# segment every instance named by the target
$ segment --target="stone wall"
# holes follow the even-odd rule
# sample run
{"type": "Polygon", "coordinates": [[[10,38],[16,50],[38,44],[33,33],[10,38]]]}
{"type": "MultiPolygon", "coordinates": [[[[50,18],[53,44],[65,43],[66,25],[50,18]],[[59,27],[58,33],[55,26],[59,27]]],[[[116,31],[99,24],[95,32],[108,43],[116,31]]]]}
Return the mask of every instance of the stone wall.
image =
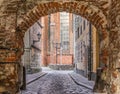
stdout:
{"type": "Polygon", "coordinates": [[[110,58],[109,59],[110,63],[109,68],[110,66],[109,73],[109,77],[111,77],[110,81],[111,83],[110,82],[111,87],[109,92],[116,94],[119,94],[120,92],[120,83],[119,85],[120,79],[120,74],[119,70],[118,70],[120,66],[119,67],[120,60],[119,62],[120,56],[120,1],[118,0],[111,0],[111,4],[110,9],[111,7],[109,18],[112,19],[108,21],[110,21],[109,27],[110,26],[111,29],[108,31],[110,31],[109,35],[110,33],[109,37],[110,35],[109,40],[109,47],[110,45],[109,54],[110,58]]]}
{"type": "MultiPolygon", "coordinates": [[[[25,3],[16,1],[17,0],[12,0],[11,2],[8,0],[4,0],[7,2],[5,3],[0,3],[2,4],[2,8],[0,8],[0,17],[3,17],[1,18],[3,20],[6,14],[7,14],[7,18],[6,21],[2,21],[4,22],[7,22],[7,28],[1,32],[6,32],[6,30],[10,32],[7,37],[7,38],[0,37],[2,39],[0,46],[3,48],[1,49],[0,47],[0,53],[2,53],[2,57],[0,57],[1,62],[10,61],[10,62],[17,61],[18,61],[23,53],[23,37],[27,29],[31,26],[42,16],[48,15],[50,13],[54,13],[60,11],[65,11],[73,13],[75,13],[84,17],[94,24],[98,30],[99,29],[100,29],[104,39],[109,40],[110,46],[104,47],[108,49],[108,50],[102,49],[103,53],[101,53],[105,55],[105,57],[102,57],[103,61],[104,62],[108,64],[110,69],[107,72],[107,74],[110,74],[108,78],[108,80],[110,80],[111,84],[110,85],[111,89],[109,89],[110,93],[109,91],[110,94],[115,94],[113,93],[119,94],[120,91],[118,83],[114,82],[117,80],[118,76],[118,74],[115,70],[117,69],[114,66],[114,61],[116,61],[118,55],[117,55],[120,50],[118,48],[120,43],[119,42],[119,35],[118,31],[120,31],[119,26],[119,14],[120,6],[119,8],[120,1],[118,0],[99,0],[95,1],[91,0],[78,0],[70,1],[72,0],[66,2],[61,0],[58,3],[57,0],[56,0],[52,2],[46,3],[45,0],[44,1],[42,0],[43,3],[37,4],[37,7],[35,3],[39,3],[38,2],[34,2],[34,0],[27,0],[30,2],[27,2],[27,6],[26,7],[25,3]],[[17,22],[18,27],[14,27],[16,26],[16,18],[16,13],[20,13],[17,20],[18,24],[17,22]],[[110,33],[106,33],[106,31],[111,31],[110,34],[110,40],[109,39],[109,36],[107,39],[106,35],[108,36],[109,34],[110,33]],[[19,3],[22,7],[18,8],[21,10],[18,12],[17,11],[18,7],[19,3]],[[5,47],[11,48],[7,50],[6,48],[4,49],[6,50],[2,51],[4,47],[5,47]],[[117,51],[115,52],[118,52],[113,55],[113,52],[117,51]],[[111,1],[111,5],[109,5],[109,1],[111,1]],[[109,58],[108,59],[108,54],[111,57],[109,58]],[[12,15],[10,18],[8,15],[12,15]],[[4,39],[9,39],[5,41],[4,40],[4,39]],[[11,33],[14,32],[17,31],[16,33],[11,33]],[[113,47],[114,49],[109,49],[113,47]],[[108,51],[109,50],[110,53],[107,53],[108,51]],[[111,80],[110,78],[112,77],[113,79],[111,80]],[[110,14],[109,11],[108,11],[110,8],[110,14]],[[22,10],[26,10],[27,11],[22,11],[22,10]],[[10,7],[11,5],[12,7],[12,8],[10,7]],[[110,17],[107,16],[111,15],[110,16],[110,17]],[[23,30],[22,31],[22,32],[19,31],[23,30]],[[29,13],[24,13],[27,12],[29,13]],[[12,50],[12,54],[11,52],[12,50]],[[116,77],[117,74],[117,78],[116,77]],[[115,77],[115,81],[114,79],[115,77]]],[[[14,89],[12,88],[7,89],[5,86],[8,77],[7,75],[3,80],[4,77],[0,79],[1,82],[6,82],[0,87],[7,90],[5,91],[10,91],[11,93],[11,89],[13,90],[11,94],[15,94],[16,91],[18,87],[14,85],[15,84],[17,84],[17,76],[15,76],[16,81],[15,82],[12,87],[16,87],[14,89]]],[[[17,72],[19,71],[15,69],[18,68],[18,65],[13,66],[12,63],[10,67],[14,67],[14,72],[11,72],[10,75],[17,75],[16,71],[17,72]]],[[[7,66],[7,64],[4,65],[0,64],[1,68],[7,66]]],[[[0,22],[0,31],[2,26],[1,24],[2,22],[0,22]]],[[[10,77],[9,83],[13,82],[12,81],[10,77]]],[[[3,72],[5,72],[2,70],[0,71],[3,72]]],[[[1,75],[6,74],[4,73],[1,75]]],[[[5,68],[6,70],[4,71],[8,70],[5,68]]],[[[103,43],[104,45],[104,40],[103,43]]]]}
{"type": "MultiPolygon", "coordinates": [[[[22,61],[25,67],[26,67],[26,71],[29,73],[36,69],[40,70],[40,65],[42,61],[41,60],[41,36],[39,40],[37,34],[40,34],[42,37],[41,30],[42,26],[41,28],[36,22],[32,27],[31,26],[25,34],[24,41],[24,49],[25,51],[23,57],[22,55],[22,60],[24,61],[22,61]]],[[[39,24],[41,24],[40,21],[39,24]]]]}
{"type": "Polygon", "coordinates": [[[88,55],[90,52],[90,32],[89,34],[90,30],[90,22],[86,20],[86,19],[79,16],[79,19],[75,19],[78,21],[78,26],[76,27],[76,31],[74,31],[75,33],[75,38],[76,38],[75,42],[76,46],[75,50],[75,54],[76,58],[75,56],[76,63],[75,61],[77,67],[75,67],[79,70],[84,71],[85,74],[83,74],[87,76],[88,74],[88,66],[89,68],[88,63],[89,63],[88,60],[88,55]]]}
{"type": "Polygon", "coordinates": [[[20,64],[19,63],[21,62],[10,62],[12,63],[4,64],[0,64],[0,93],[6,92],[7,94],[7,92],[11,94],[16,94],[16,92],[18,92],[20,87],[22,86],[22,82],[21,84],[22,80],[22,68],[20,64]]]}

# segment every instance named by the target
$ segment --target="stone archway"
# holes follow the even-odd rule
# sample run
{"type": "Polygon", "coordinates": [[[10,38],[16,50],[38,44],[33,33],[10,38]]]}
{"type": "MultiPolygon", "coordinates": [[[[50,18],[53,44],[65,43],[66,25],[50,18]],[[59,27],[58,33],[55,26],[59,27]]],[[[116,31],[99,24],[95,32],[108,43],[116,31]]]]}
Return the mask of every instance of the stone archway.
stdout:
{"type": "MultiPolygon", "coordinates": [[[[9,74],[10,78],[8,75],[6,75],[4,79],[0,78],[0,81],[3,81],[3,83],[0,87],[1,90],[5,90],[7,87],[9,92],[15,93],[17,89],[17,87],[19,87],[18,81],[19,79],[18,75],[19,63],[16,62],[20,62],[20,58],[24,51],[23,50],[23,38],[26,30],[41,17],[49,14],[61,11],[66,11],[68,12],[77,14],[82,16],[89,20],[100,32],[103,36],[103,40],[100,42],[102,43],[101,46],[103,56],[102,58],[103,62],[109,65],[109,53],[107,53],[111,50],[108,48],[109,38],[109,32],[111,27],[108,27],[111,20],[112,16],[109,16],[109,12],[108,10],[110,7],[110,3],[108,0],[102,1],[103,0],[98,1],[88,0],[83,1],[75,0],[68,0],[66,1],[62,0],[58,1],[56,0],[51,2],[46,0],[40,1],[38,0],[37,5],[35,4],[32,5],[33,2],[27,2],[25,3],[30,3],[33,9],[26,9],[26,5],[24,4],[25,2],[20,2],[20,3],[13,0],[14,1],[9,2],[7,6],[12,3],[20,6],[24,6],[23,10],[24,10],[24,14],[19,7],[15,12],[13,10],[14,15],[10,13],[8,16],[9,11],[6,10],[10,7],[3,7],[3,13],[2,15],[6,13],[7,16],[2,16],[6,18],[4,19],[10,20],[9,28],[6,27],[6,25],[1,25],[1,32],[4,32],[0,37],[4,39],[2,41],[1,46],[1,48],[5,50],[4,51],[0,50],[0,53],[2,53],[1,58],[1,62],[2,62],[0,66],[1,67],[5,68],[5,72],[1,70],[0,70],[2,73],[0,76],[3,74],[7,74],[8,73],[9,74]],[[9,36],[9,39],[8,39],[2,36],[7,36],[5,35],[9,36]],[[7,82],[8,77],[9,78],[11,80],[7,82]],[[9,87],[9,86],[11,83],[13,87],[9,87]],[[8,65],[11,68],[9,69],[8,70],[8,65]],[[3,41],[5,38],[7,40],[3,41]],[[25,13],[26,11],[27,13],[26,15],[25,13]],[[14,76],[14,78],[11,77],[14,76]],[[10,19],[11,18],[12,18],[14,19],[10,19]],[[18,18],[17,16],[18,14],[18,18]],[[14,23],[14,27],[13,25],[14,23]],[[13,38],[14,36],[14,40],[13,38]],[[6,57],[7,55],[7,59],[6,57]]],[[[114,15],[112,12],[114,10],[111,10],[111,15],[112,14],[114,15]]],[[[116,85],[114,85],[113,89],[115,89],[116,85]]],[[[118,90],[114,90],[115,93],[118,90]]],[[[114,23],[114,20],[111,22],[114,23]]],[[[116,0],[118,3],[120,2],[116,0]]],[[[115,0],[111,1],[114,2],[114,1],[115,0]]],[[[115,2],[114,6],[116,4],[115,2]]],[[[118,23],[120,22],[118,21],[117,21],[118,23]]],[[[13,9],[15,8],[14,6],[13,9]]],[[[109,91],[112,92],[114,91],[109,91]]]]}
{"type": "MultiPolygon", "coordinates": [[[[23,43],[22,39],[21,41],[18,39],[23,38],[25,31],[34,23],[41,17],[47,15],[51,13],[62,11],[66,11],[72,13],[74,13],[80,15],[84,17],[91,22],[95,27],[100,29],[101,33],[103,33],[105,39],[107,37],[106,34],[107,21],[108,3],[110,2],[104,1],[99,2],[85,1],[80,1],[76,0],[70,1],[61,1],[63,0],[51,2],[46,0],[37,2],[41,4],[39,4],[33,8],[34,9],[28,9],[27,12],[26,16],[25,13],[21,13],[21,10],[23,9],[20,9],[22,5],[21,6],[18,4],[19,2],[12,0],[14,1],[12,1],[6,5],[5,9],[2,10],[4,10],[2,15],[3,15],[2,19],[10,20],[11,23],[10,24],[9,23],[7,28],[4,26],[1,27],[2,30],[6,30],[5,34],[7,32],[11,33],[10,34],[10,37],[11,37],[15,36],[16,38],[13,40],[11,40],[13,43],[14,41],[13,45],[18,45],[15,47],[10,47],[13,48],[21,48],[23,47],[23,43]],[[8,11],[9,5],[10,7],[12,2],[15,6],[15,4],[20,6],[20,8],[16,7],[19,9],[13,11],[13,10],[8,11]],[[19,16],[17,17],[15,17],[17,13],[17,15],[19,16]],[[16,35],[19,34],[19,36],[16,35]],[[14,15],[11,14],[13,13],[14,15]],[[23,32],[18,32],[21,31],[23,32]],[[18,13],[16,12],[20,12],[18,13]],[[16,41],[18,42],[14,42],[16,41]],[[32,11],[29,11],[30,10],[32,11]]],[[[31,5],[34,1],[30,3],[30,6],[33,6],[31,5]]],[[[7,41],[11,41],[9,40],[12,38],[9,38],[7,41]]],[[[19,54],[20,55],[16,57],[18,57],[23,53],[19,54]]],[[[19,51],[22,52],[22,49],[19,51]]],[[[25,7],[24,4],[23,5],[23,7],[25,7]]],[[[15,7],[11,8],[14,9],[15,7]]],[[[20,2],[22,3],[24,3],[24,2],[20,2]]],[[[17,60],[18,59],[14,58],[15,59],[17,60]]],[[[26,7],[25,10],[26,12],[26,7]]],[[[27,3],[29,3],[28,1],[27,3]]],[[[12,46],[12,42],[11,44],[12,46]]],[[[14,61],[16,60],[12,60],[14,61]]]]}
{"type": "MultiPolygon", "coordinates": [[[[32,10],[27,14],[24,17],[22,22],[21,20],[21,23],[19,25],[19,29],[23,30],[23,32],[27,30],[31,25],[37,21],[40,17],[48,15],[48,14],[58,12],[65,11],[76,14],[80,15],[86,18],[87,19],[96,26],[96,29],[97,27],[100,31],[101,35],[103,35],[103,42],[105,38],[107,40],[108,36],[106,35],[108,35],[106,31],[107,22],[106,15],[105,17],[104,13],[100,12],[100,10],[94,10],[94,7],[90,7],[89,4],[90,3],[86,3],[82,4],[77,2],[49,2],[47,3],[41,3],[39,4],[32,10]],[[72,6],[72,10],[71,8],[72,6]]],[[[103,58],[105,64],[107,64],[108,60],[108,55],[105,54],[104,57],[106,58],[103,58]]],[[[102,48],[101,48],[103,51],[102,50],[103,54],[106,53],[107,49],[105,49],[104,44],[105,46],[107,42],[105,44],[105,41],[102,48]]],[[[23,35],[24,37],[24,32],[23,35]]]]}

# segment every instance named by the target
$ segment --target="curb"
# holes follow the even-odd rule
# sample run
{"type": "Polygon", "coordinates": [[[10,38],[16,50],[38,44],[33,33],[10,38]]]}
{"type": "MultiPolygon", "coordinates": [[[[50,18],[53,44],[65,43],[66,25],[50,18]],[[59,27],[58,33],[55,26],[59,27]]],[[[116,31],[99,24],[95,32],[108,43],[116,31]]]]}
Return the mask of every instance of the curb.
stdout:
{"type": "Polygon", "coordinates": [[[69,74],[69,75],[74,82],[78,85],[80,85],[91,90],[93,90],[93,87],[87,85],[83,83],[77,82],[71,74],[69,74]]]}
{"type": "Polygon", "coordinates": [[[46,75],[48,73],[42,73],[41,75],[31,80],[26,83],[27,85],[33,82],[46,75]]]}
{"type": "Polygon", "coordinates": [[[93,92],[93,94],[108,94],[106,93],[97,93],[93,92]]]}

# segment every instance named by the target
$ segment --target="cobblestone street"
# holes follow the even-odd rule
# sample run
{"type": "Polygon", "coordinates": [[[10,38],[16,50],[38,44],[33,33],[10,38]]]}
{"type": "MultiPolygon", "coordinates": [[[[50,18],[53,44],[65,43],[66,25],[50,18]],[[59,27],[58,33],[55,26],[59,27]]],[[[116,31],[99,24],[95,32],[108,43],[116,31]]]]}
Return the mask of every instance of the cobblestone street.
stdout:
{"type": "MultiPolygon", "coordinates": [[[[68,72],[52,71],[54,72],[49,72],[48,74],[44,76],[32,83],[28,85],[27,86],[27,90],[23,91],[22,90],[22,94],[93,94],[91,89],[85,87],[81,85],[81,86],[76,84],[72,79],[70,75],[69,76],[68,72]]],[[[88,82],[88,86],[89,84],[91,82],[88,82]]],[[[78,77],[77,75],[76,77],[78,77]]],[[[87,83],[86,84],[87,86],[87,83]]]]}

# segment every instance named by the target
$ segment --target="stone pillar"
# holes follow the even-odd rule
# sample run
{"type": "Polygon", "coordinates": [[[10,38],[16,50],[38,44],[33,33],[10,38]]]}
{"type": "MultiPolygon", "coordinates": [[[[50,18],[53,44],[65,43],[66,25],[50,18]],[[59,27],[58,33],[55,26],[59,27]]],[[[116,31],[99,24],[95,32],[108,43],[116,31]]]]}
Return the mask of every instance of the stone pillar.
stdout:
{"type": "Polygon", "coordinates": [[[41,71],[41,64],[40,66],[41,62],[41,55],[40,51],[34,49],[34,55],[33,59],[31,63],[31,67],[33,71],[33,72],[37,72],[41,71]]]}
{"type": "Polygon", "coordinates": [[[29,35],[30,43],[29,47],[30,45],[30,66],[33,73],[41,71],[41,65],[40,67],[41,63],[41,35],[42,27],[36,23],[32,26],[31,25],[30,32],[30,37],[29,35]]]}
{"type": "Polygon", "coordinates": [[[96,92],[102,93],[105,92],[103,93],[107,92],[106,85],[108,82],[109,84],[108,80],[109,80],[108,76],[108,72],[109,60],[109,53],[108,55],[109,49],[108,51],[109,47],[108,44],[109,46],[109,34],[107,30],[108,29],[104,29],[102,30],[101,31],[102,35],[99,35],[100,39],[100,53],[99,57],[100,57],[99,63],[99,67],[100,67],[97,72],[97,76],[96,81],[94,88],[95,93],[96,92]]]}
{"type": "Polygon", "coordinates": [[[2,93],[9,94],[17,94],[18,91],[19,93],[19,89],[22,84],[21,81],[22,83],[22,65],[20,59],[20,58],[22,54],[22,50],[23,52],[22,47],[23,45],[21,44],[22,42],[21,38],[19,37],[17,38],[15,33],[11,33],[6,31],[4,27],[4,29],[2,27],[0,30],[0,42],[1,40],[0,49],[0,94],[4,94],[2,93]],[[18,39],[20,38],[20,41],[17,41],[17,39],[18,39]],[[2,28],[4,31],[4,32],[3,34],[2,28]]]}
{"type": "Polygon", "coordinates": [[[23,35],[18,31],[19,32],[14,32],[17,31],[13,28],[15,28],[15,15],[11,15],[13,16],[7,16],[9,17],[6,16],[5,20],[4,19],[5,18],[0,18],[3,20],[4,20],[3,22],[0,22],[0,94],[17,94],[19,91],[19,89],[22,84],[21,81],[22,83],[22,64],[20,58],[23,53],[23,42],[22,38],[23,39],[21,35],[23,35]],[[6,25],[1,25],[5,23],[6,23],[8,24],[6,25]]]}
{"type": "Polygon", "coordinates": [[[24,55],[22,57],[22,61],[26,69],[27,74],[28,73],[31,73],[30,63],[31,59],[30,60],[31,56],[31,52],[30,41],[30,30],[29,30],[25,32],[24,41],[24,55]]]}
{"type": "Polygon", "coordinates": [[[119,62],[120,56],[120,37],[119,39],[120,33],[119,34],[120,31],[110,31],[110,51],[109,58],[110,56],[109,61],[109,65],[110,63],[109,67],[109,71],[110,83],[110,92],[109,90],[110,94],[120,94],[120,83],[119,85],[120,79],[120,70],[119,72],[120,64],[120,60],[119,62]]]}
{"type": "Polygon", "coordinates": [[[120,70],[119,72],[120,64],[120,60],[119,62],[120,58],[120,1],[118,0],[111,0],[110,12],[109,17],[110,15],[110,21],[109,25],[110,23],[110,27],[109,42],[109,77],[110,83],[109,94],[120,94],[120,70]]]}
{"type": "Polygon", "coordinates": [[[6,94],[8,93],[9,94],[17,94],[15,93],[19,92],[20,82],[22,79],[18,77],[20,77],[20,73],[21,69],[19,62],[1,62],[0,65],[0,93],[6,92],[6,94]],[[18,71],[19,69],[19,73],[18,71]]]}
{"type": "Polygon", "coordinates": [[[26,69],[26,72],[29,73],[31,72],[30,63],[30,53],[31,55],[29,47],[27,50],[25,47],[24,51],[24,55],[22,57],[22,61],[26,69]]]}

